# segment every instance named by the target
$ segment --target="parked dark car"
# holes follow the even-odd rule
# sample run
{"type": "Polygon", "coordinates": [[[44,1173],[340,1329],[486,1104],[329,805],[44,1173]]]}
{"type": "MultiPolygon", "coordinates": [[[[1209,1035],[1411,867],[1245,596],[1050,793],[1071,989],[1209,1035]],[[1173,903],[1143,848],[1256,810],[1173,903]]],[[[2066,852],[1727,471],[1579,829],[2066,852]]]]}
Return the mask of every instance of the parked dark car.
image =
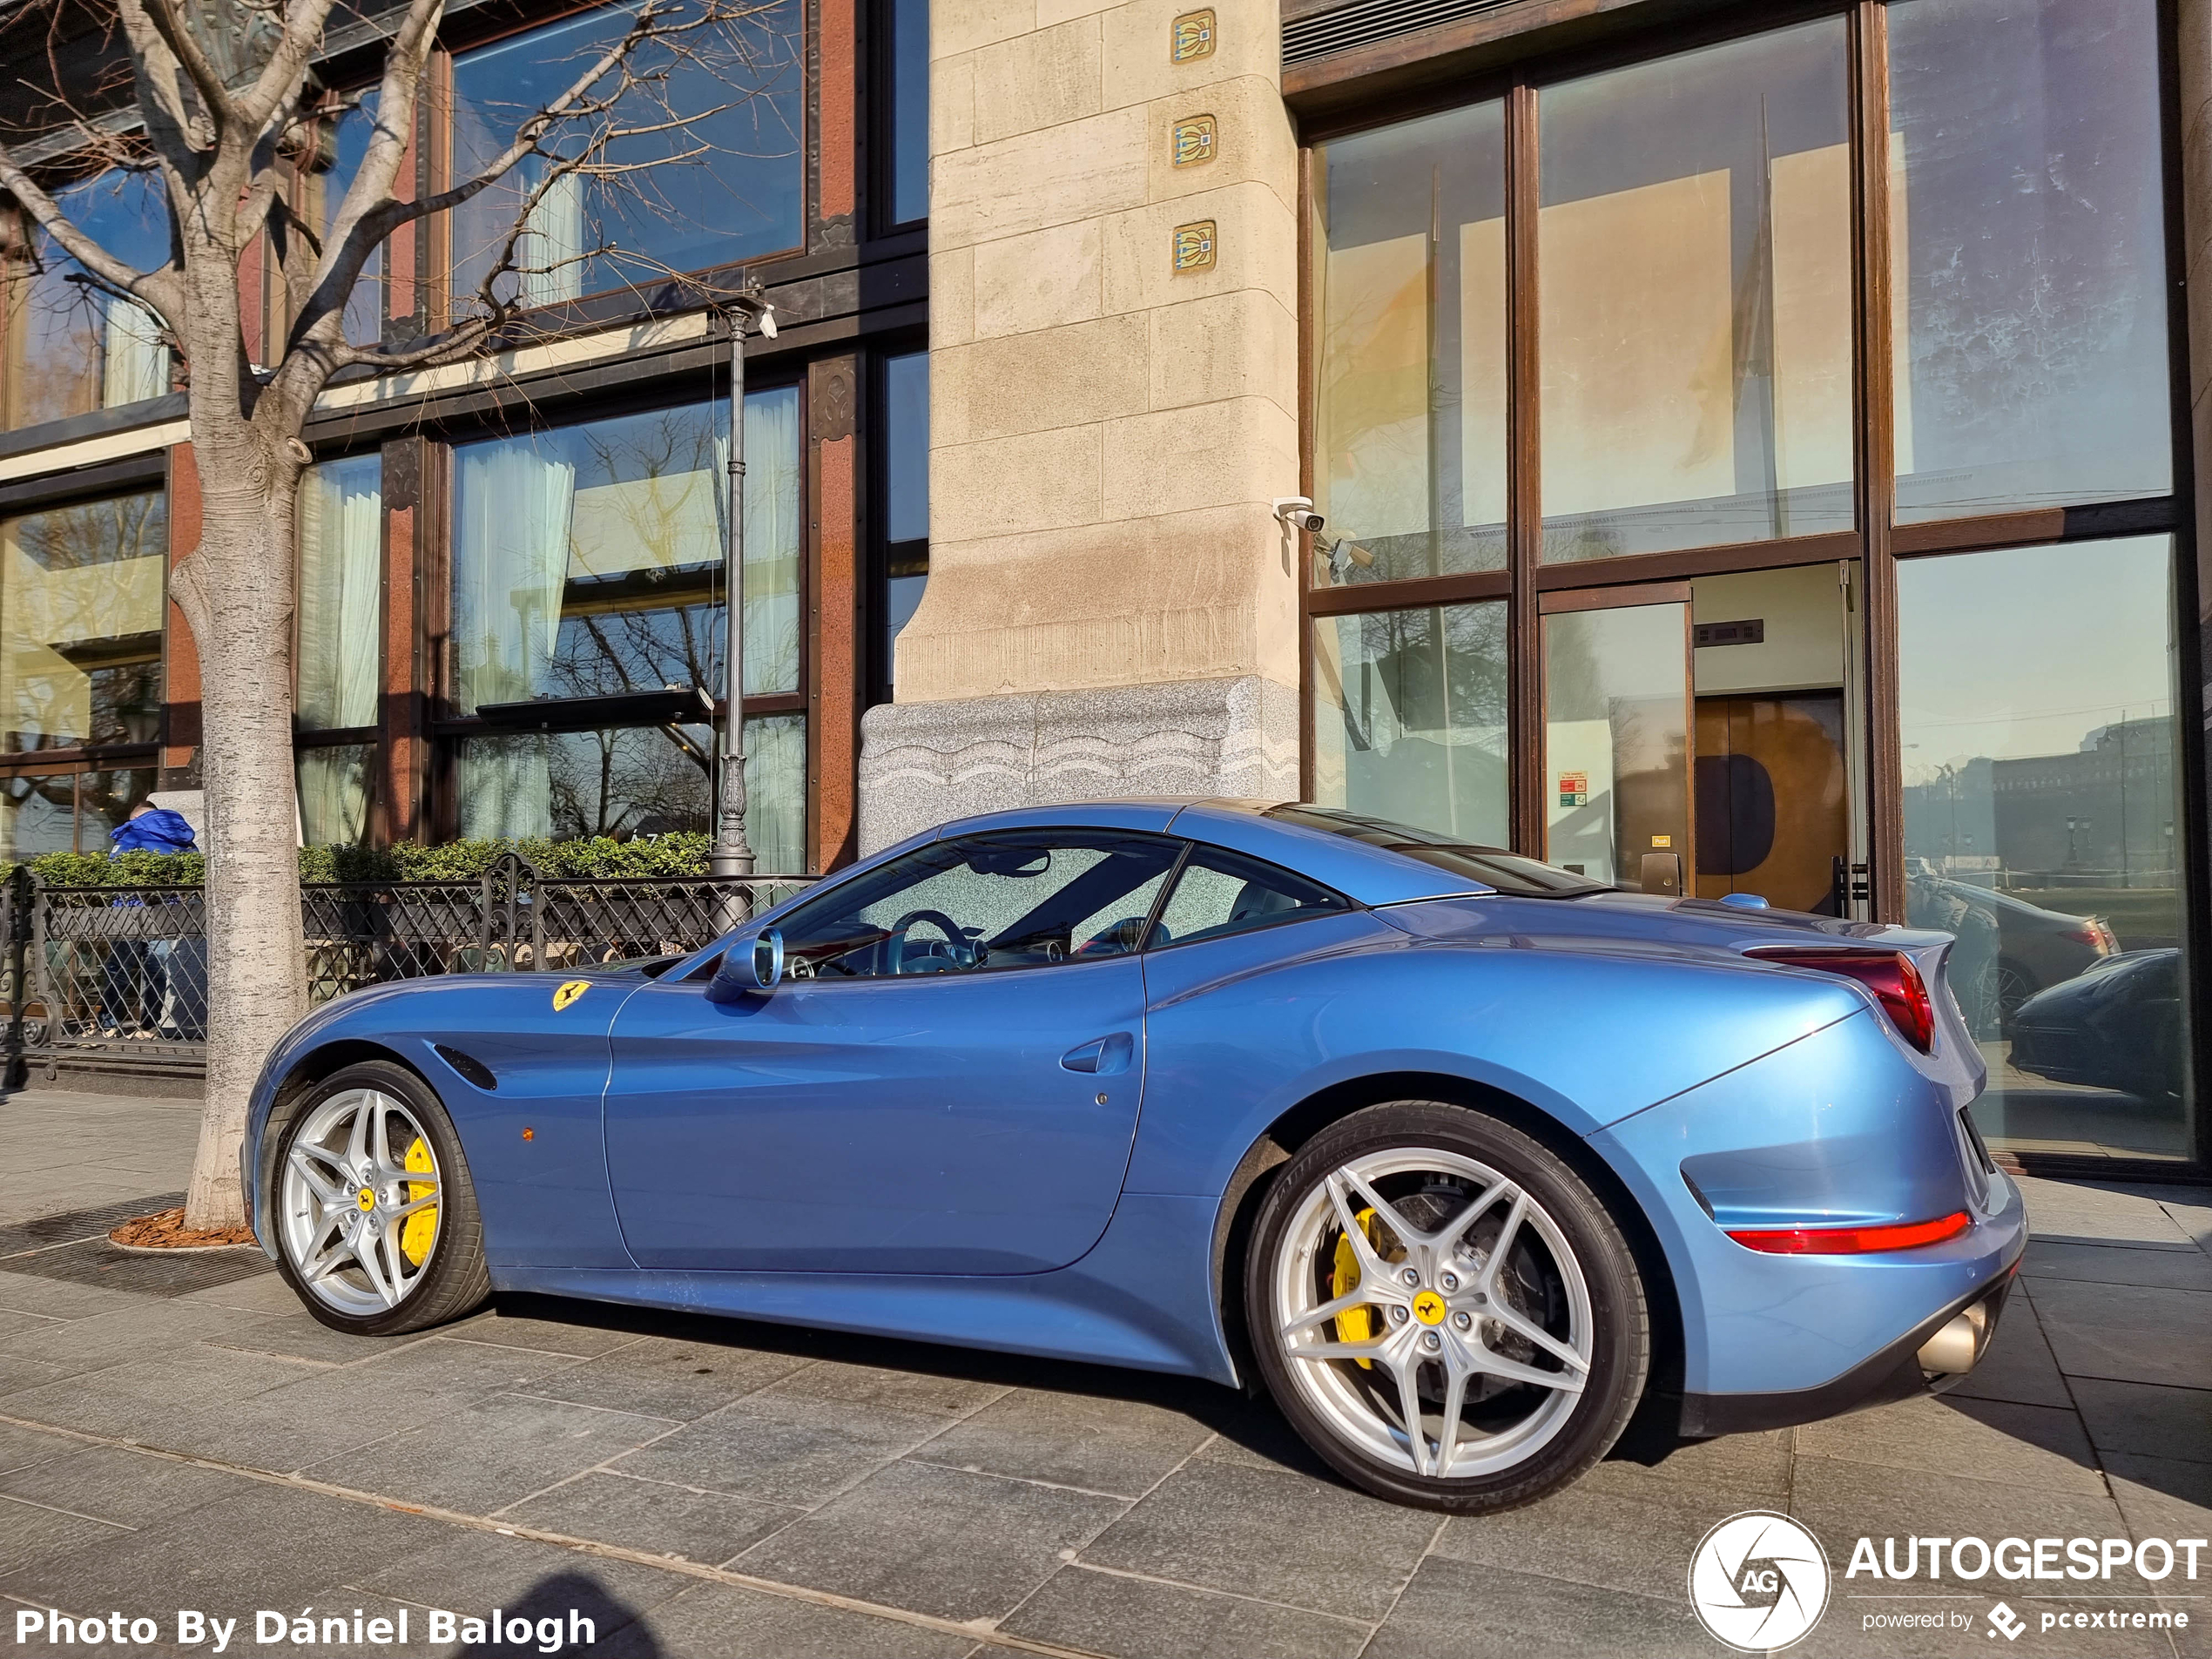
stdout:
{"type": "Polygon", "coordinates": [[[2027,1000],[2013,1016],[2013,1065],[2054,1081],[2104,1088],[2156,1101],[2178,1101],[2183,1076],[2181,952],[2170,948],[2122,953],[2105,959],[2078,976],[2027,1000]]]}
{"type": "Polygon", "coordinates": [[[2022,1005],[2040,993],[2074,979],[2118,951],[2117,940],[2103,920],[2045,909],[2017,895],[1925,873],[1908,878],[1907,924],[1952,932],[1959,938],[1951,965],[1951,981],[1975,1035],[1985,1038],[2011,1034],[2014,1016],[2022,1005]]]}

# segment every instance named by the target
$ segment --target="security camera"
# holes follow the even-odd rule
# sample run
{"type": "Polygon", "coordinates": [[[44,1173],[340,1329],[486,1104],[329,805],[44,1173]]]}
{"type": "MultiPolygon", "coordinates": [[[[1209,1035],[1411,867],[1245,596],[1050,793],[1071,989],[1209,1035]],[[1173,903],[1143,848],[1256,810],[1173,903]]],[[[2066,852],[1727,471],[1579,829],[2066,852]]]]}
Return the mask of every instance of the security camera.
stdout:
{"type": "Polygon", "coordinates": [[[1313,504],[1310,498],[1298,496],[1275,499],[1271,504],[1274,516],[1291,529],[1318,534],[1325,526],[1324,516],[1313,509],[1313,504]]]}

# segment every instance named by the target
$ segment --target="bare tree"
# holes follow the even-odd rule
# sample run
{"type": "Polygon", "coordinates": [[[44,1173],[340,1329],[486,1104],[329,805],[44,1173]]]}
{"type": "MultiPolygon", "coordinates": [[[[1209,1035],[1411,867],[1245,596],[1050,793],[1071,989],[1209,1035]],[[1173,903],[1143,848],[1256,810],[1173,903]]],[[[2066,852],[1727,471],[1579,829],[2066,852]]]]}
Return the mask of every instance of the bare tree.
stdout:
{"type": "Polygon", "coordinates": [[[300,435],[320,395],[339,373],[404,371],[453,363],[512,344],[529,280],[610,253],[564,245],[532,227],[549,196],[587,180],[618,181],[650,209],[666,206],[642,175],[702,154],[692,129],[723,108],[674,108],[671,64],[706,65],[733,99],[748,95],[727,69],[748,51],[740,25],[769,8],[737,0],[646,0],[624,11],[559,96],[516,114],[502,146],[444,188],[415,199],[401,182],[444,0],[411,0],[386,16],[382,65],[365,154],[327,224],[309,224],[292,209],[287,186],[298,158],[312,152],[323,93],[314,73],[336,0],[238,0],[225,26],[208,27],[211,8],[191,0],[115,0],[137,122],[72,110],[83,158],[155,175],[172,221],[168,260],[139,270],[75,223],[50,188],[0,147],[0,189],[76,266],[89,292],[141,307],[183,365],[203,500],[201,541],[170,578],[204,663],[202,761],[207,805],[208,1028],[206,1103],[185,1211],[194,1229],[234,1224],[243,1216],[238,1158],[250,1092],[266,1052],[307,1008],[296,848],[293,743],[296,507],[309,452],[300,435]],[[347,339],[346,307],[373,256],[402,226],[460,208],[505,181],[514,211],[471,293],[415,337],[364,345],[347,339]],[[260,250],[280,281],[289,327],[260,365],[249,354],[240,266],[260,250]]]}

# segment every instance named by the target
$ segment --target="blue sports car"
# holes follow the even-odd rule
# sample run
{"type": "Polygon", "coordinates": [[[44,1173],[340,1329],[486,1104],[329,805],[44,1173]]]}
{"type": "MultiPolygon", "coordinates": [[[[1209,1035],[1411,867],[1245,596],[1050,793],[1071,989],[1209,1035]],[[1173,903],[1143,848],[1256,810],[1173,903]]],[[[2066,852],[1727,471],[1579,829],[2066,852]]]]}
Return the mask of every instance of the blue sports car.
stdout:
{"type": "Polygon", "coordinates": [[[944,826],[813,887],[693,955],[650,968],[438,978],[357,992],[314,1013],[272,1055],[253,1101],[242,1158],[257,1236],[312,1312],[342,1331],[399,1333],[455,1318],[498,1289],[605,1299],[1147,1368],[1266,1388],[1305,1439],[1351,1480],[1393,1500],[1468,1513],[1527,1501],[1573,1479],[1608,1450],[1640,1406],[1688,1437],[1797,1423],[1955,1381],[1985,1351],[2025,1243],[2023,1204],[1965,1116],[1985,1069],[1941,977],[1947,935],[1612,889],[1538,862],[1336,810],[1236,801],[1130,800],[999,813],[944,826]]]}

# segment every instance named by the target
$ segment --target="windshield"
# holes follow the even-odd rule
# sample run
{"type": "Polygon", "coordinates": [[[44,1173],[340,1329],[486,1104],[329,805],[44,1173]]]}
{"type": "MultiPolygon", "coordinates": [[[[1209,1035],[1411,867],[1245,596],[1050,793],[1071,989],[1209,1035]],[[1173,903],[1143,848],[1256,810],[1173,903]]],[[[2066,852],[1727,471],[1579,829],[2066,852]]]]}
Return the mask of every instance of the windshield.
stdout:
{"type": "Polygon", "coordinates": [[[1363,842],[1467,878],[1509,896],[1545,898],[1568,898],[1615,889],[1588,878],[1503,849],[1460,842],[1442,834],[1338,809],[1303,805],[1285,805],[1270,809],[1264,816],[1363,842]]]}

